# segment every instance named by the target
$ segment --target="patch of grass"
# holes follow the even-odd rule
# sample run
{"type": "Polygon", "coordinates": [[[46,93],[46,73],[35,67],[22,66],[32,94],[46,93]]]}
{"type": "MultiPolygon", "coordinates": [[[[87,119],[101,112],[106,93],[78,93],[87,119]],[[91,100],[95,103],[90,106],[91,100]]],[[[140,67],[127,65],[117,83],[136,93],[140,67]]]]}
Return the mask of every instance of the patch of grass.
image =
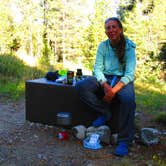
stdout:
{"type": "Polygon", "coordinates": [[[17,78],[21,78],[24,73],[23,74],[25,66],[23,62],[24,61],[22,61],[15,56],[14,55],[6,54],[1,54],[0,57],[0,70],[2,75],[15,78],[15,77],[17,78]]]}
{"type": "Polygon", "coordinates": [[[23,95],[25,90],[25,81],[29,79],[32,79],[42,77],[44,76],[45,72],[36,68],[37,67],[30,67],[24,64],[25,63],[16,57],[16,56],[8,54],[2,54],[4,55],[0,55],[0,72],[1,70],[0,77],[0,94],[4,96],[6,96],[12,99],[17,99],[23,95]]]}
{"type": "Polygon", "coordinates": [[[5,96],[13,100],[17,100],[18,99],[25,94],[24,93],[25,86],[23,82],[14,83],[12,82],[7,82],[9,83],[2,85],[4,86],[0,86],[0,93],[4,94],[2,95],[5,96]]]}
{"type": "Polygon", "coordinates": [[[156,121],[165,125],[166,125],[166,112],[160,112],[156,115],[155,120],[156,121]]]}
{"type": "Polygon", "coordinates": [[[135,82],[136,88],[135,87],[136,93],[136,99],[137,107],[142,110],[150,113],[154,113],[163,111],[166,107],[166,84],[163,83],[159,84],[140,82],[137,81],[135,82]]]}
{"type": "Polygon", "coordinates": [[[146,163],[150,165],[151,164],[152,165],[161,166],[165,166],[165,161],[161,159],[161,157],[156,154],[157,155],[153,155],[152,158],[152,159],[151,163],[146,163]]]}

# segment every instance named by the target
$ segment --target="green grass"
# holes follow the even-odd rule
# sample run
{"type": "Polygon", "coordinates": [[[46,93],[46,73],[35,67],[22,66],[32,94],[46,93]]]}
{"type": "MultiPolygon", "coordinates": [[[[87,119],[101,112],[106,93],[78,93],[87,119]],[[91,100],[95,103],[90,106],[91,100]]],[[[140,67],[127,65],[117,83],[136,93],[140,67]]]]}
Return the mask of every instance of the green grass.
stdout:
{"type": "Polygon", "coordinates": [[[153,120],[160,123],[161,124],[166,125],[166,88],[166,84],[164,83],[157,83],[159,84],[153,83],[148,83],[136,81],[136,88],[135,86],[136,94],[136,100],[137,108],[136,110],[142,111],[150,114],[153,116],[153,120]]]}
{"type": "MultiPolygon", "coordinates": [[[[7,97],[13,100],[16,100],[23,96],[25,92],[25,81],[28,80],[37,78],[44,77],[48,71],[48,69],[43,70],[40,65],[39,68],[35,67],[31,67],[26,65],[23,61],[18,58],[17,56],[8,54],[0,54],[0,95],[6,96],[7,97]]],[[[64,75],[67,73],[67,69],[63,69],[62,66],[62,64],[58,64],[58,62],[56,65],[52,67],[52,70],[58,70],[59,68],[59,73],[60,75],[64,75]]]]}
{"type": "Polygon", "coordinates": [[[44,72],[40,70],[35,67],[30,67],[25,64],[23,64],[25,63],[16,57],[16,56],[8,54],[2,54],[4,55],[0,55],[0,95],[6,96],[10,98],[11,99],[15,99],[15,100],[19,98],[24,94],[25,88],[25,81],[29,79],[32,79],[44,76],[44,72]]]}
{"type": "Polygon", "coordinates": [[[23,82],[15,83],[11,82],[7,82],[9,83],[5,84],[0,87],[0,93],[4,95],[2,96],[5,96],[13,100],[17,100],[18,99],[22,96],[24,95],[24,91],[25,87],[23,82]]]}
{"type": "MultiPolygon", "coordinates": [[[[25,81],[31,79],[39,78],[40,77],[44,77],[47,71],[42,71],[42,70],[35,67],[30,67],[24,64],[24,62],[17,58],[17,56],[6,54],[2,54],[4,55],[0,55],[0,94],[3,95],[10,97],[8,98],[16,99],[23,95],[25,90],[25,81]]],[[[147,80],[147,82],[143,82],[138,79],[135,82],[136,98],[137,110],[145,111],[154,114],[158,115],[157,114],[164,111],[166,108],[166,83],[162,83],[160,82],[156,83],[152,82],[150,84],[147,80]]],[[[60,65],[56,70],[60,69],[61,75],[66,74],[67,70],[62,68],[62,65],[58,64],[60,65]]]]}
{"type": "Polygon", "coordinates": [[[143,109],[145,111],[153,114],[154,113],[164,111],[166,108],[166,84],[163,83],[159,84],[151,83],[139,82],[138,81],[135,83],[136,87],[135,86],[136,94],[136,99],[137,107],[142,110],[143,109]]]}
{"type": "Polygon", "coordinates": [[[166,126],[166,112],[159,112],[155,118],[155,121],[159,122],[160,123],[161,123],[166,126]]]}

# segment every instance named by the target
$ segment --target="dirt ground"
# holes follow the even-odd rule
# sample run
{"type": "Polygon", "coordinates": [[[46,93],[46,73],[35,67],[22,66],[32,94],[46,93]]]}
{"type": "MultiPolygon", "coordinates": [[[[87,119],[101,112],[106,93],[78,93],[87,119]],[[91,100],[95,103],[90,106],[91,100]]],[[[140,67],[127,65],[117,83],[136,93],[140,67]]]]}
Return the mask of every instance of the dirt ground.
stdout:
{"type": "MultiPolygon", "coordinates": [[[[115,145],[105,145],[99,150],[91,150],[83,148],[82,142],[76,139],[72,134],[70,129],[66,130],[69,132],[69,139],[64,141],[58,140],[56,136],[59,131],[63,131],[64,129],[59,127],[53,126],[49,126],[35,123],[31,123],[25,120],[25,103],[24,98],[16,102],[10,101],[3,97],[0,97],[0,166],[131,166],[147,166],[152,166],[161,165],[166,166],[166,137],[160,137],[160,141],[157,145],[153,145],[148,147],[140,143],[138,138],[130,148],[130,152],[128,156],[123,158],[112,155],[113,150],[115,145]]],[[[163,126],[159,125],[152,121],[150,117],[140,111],[139,118],[140,124],[144,127],[150,127],[152,126],[158,129],[163,129],[163,126]]]]}

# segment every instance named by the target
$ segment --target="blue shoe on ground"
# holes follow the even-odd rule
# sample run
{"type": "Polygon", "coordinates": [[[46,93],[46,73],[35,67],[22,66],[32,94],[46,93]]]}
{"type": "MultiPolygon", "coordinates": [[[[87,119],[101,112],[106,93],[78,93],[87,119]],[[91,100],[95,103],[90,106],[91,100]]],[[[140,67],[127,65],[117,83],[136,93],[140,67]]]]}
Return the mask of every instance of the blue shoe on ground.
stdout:
{"type": "Polygon", "coordinates": [[[119,143],[114,152],[115,155],[123,157],[124,156],[128,155],[129,151],[128,153],[128,144],[125,142],[119,142],[119,143]]]}
{"type": "Polygon", "coordinates": [[[99,117],[94,121],[93,121],[92,125],[95,127],[97,127],[105,124],[106,122],[106,117],[107,116],[103,115],[99,117]]]}

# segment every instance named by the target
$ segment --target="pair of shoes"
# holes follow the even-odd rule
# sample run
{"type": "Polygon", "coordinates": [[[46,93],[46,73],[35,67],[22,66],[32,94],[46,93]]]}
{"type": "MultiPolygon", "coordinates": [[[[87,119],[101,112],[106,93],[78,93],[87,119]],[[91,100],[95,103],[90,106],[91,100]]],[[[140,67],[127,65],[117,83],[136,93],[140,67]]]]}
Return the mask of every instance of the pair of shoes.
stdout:
{"type": "Polygon", "coordinates": [[[92,125],[95,127],[97,127],[105,124],[106,122],[106,117],[107,116],[103,115],[99,117],[94,121],[93,121],[92,125]]]}
{"type": "Polygon", "coordinates": [[[124,156],[128,155],[128,144],[125,142],[119,142],[117,147],[116,148],[114,152],[115,155],[123,157],[124,156]]]}

